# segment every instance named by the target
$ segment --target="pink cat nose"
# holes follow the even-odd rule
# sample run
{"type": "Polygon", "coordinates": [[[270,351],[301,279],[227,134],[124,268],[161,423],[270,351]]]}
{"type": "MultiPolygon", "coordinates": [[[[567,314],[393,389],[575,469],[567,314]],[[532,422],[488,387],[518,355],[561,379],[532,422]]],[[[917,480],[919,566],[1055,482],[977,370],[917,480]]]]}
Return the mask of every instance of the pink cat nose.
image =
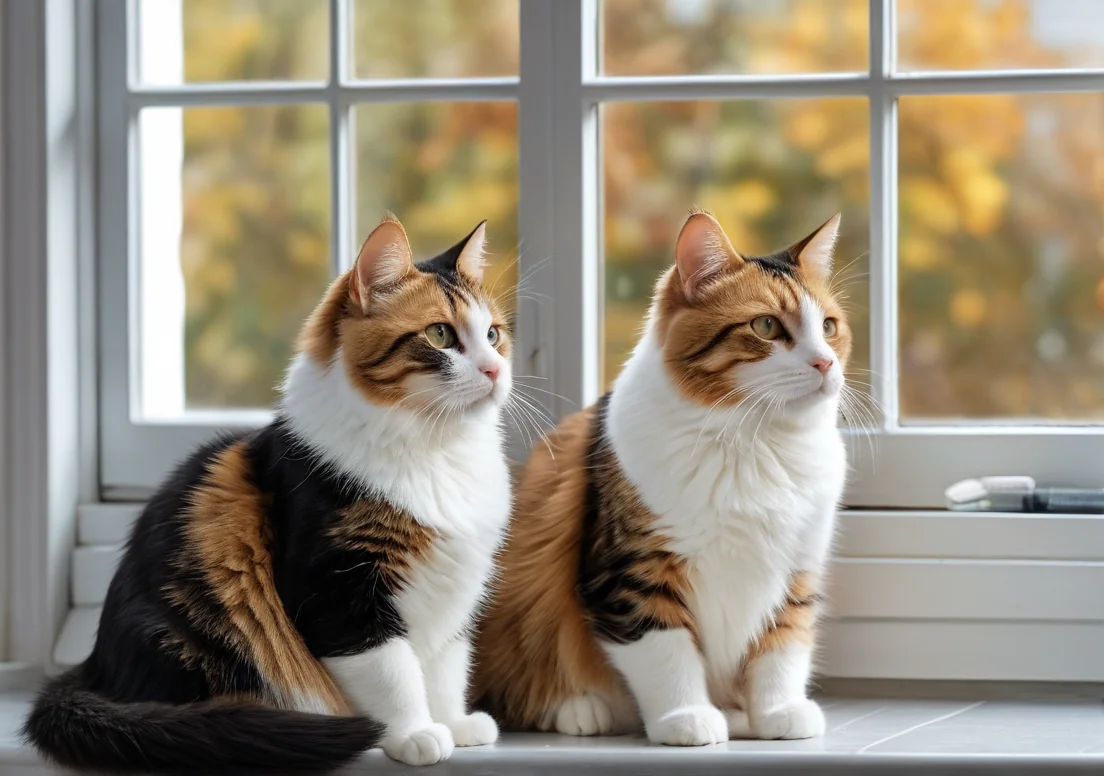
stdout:
{"type": "Polygon", "coordinates": [[[832,359],[822,358],[816,358],[810,361],[810,365],[817,369],[822,375],[827,373],[834,363],[832,359]]]}
{"type": "Polygon", "coordinates": [[[499,368],[496,366],[490,366],[481,368],[481,372],[486,376],[493,382],[497,380],[500,372],[499,368]]]}

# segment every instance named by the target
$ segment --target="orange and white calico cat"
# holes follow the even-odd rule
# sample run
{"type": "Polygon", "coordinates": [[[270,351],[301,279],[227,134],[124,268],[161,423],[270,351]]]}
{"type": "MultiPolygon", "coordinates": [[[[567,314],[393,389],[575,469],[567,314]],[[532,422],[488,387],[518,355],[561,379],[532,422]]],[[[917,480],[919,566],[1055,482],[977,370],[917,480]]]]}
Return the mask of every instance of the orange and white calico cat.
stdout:
{"type": "Polygon", "coordinates": [[[628,732],[643,727],[652,743],[705,746],[735,737],[800,738],[822,734],[825,717],[807,695],[822,582],[847,465],[836,418],[852,336],[828,282],[839,215],[786,250],[764,256],[741,256],[710,214],[691,214],[676,243],[676,264],[658,280],[643,337],[609,393],[594,406],[568,418],[533,451],[521,477],[501,573],[477,642],[477,696],[509,728],[536,728],[578,735],[628,732]]]}

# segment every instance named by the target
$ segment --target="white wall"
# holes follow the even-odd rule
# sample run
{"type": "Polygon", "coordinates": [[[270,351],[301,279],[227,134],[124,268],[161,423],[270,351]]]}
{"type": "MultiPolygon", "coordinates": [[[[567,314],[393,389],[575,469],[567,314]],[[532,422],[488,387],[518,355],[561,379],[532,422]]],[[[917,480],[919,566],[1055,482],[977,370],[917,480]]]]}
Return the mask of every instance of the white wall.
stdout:
{"type": "Polygon", "coordinates": [[[3,494],[7,522],[6,569],[9,608],[6,659],[38,664],[49,664],[53,642],[68,608],[68,560],[75,536],[76,508],[88,477],[82,457],[81,293],[83,243],[78,193],[90,169],[81,146],[87,139],[77,110],[78,56],[78,0],[19,0],[0,3],[3,20],[3,83],[0,92],[5,152],[2,211],[6,220],[3,237],[5,288],[0,302],[5,318],[5,387],[3,444],[7,445],[5,468],[9,488],[3,494]]]}
{"type": "MultiPolygon", "coordinates": [[[[5,391],[7,376],[6,329],[4,315],[0,313],[0,662],[4,661],[8,652],[8,618],[10,609],[8,599],[8,575],[10,571],[10,541],[6,508],[7,500],[5,448],[8,437],[5,421],[6,396],[5,391]]],[[[3,214],[0,212],[0,300],[6,299],[4,281],[6,273],[5,260],[5,239],[3,214]]],[[[4,115],[2,102],[0,102],[0,172],[6,163],[5,154],[4,115]]],[[[3,32],[4,14],[0,12],[0,85],[4,84],[4,36],[3,32]]],[[[0,202],[5,202],[4,175],[0,173],[0,202]]]]}

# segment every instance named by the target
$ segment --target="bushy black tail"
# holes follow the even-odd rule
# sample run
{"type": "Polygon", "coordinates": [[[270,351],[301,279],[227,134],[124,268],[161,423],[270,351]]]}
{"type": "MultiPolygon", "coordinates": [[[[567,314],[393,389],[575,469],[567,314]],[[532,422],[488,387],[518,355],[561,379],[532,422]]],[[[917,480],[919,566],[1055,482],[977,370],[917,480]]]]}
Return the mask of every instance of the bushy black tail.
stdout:
{"type": "Polygon", "coordinates": [[[116,704],[82,688],[78,668],[51,680],[38,697],[22,733],[46,758],[66,767],[113,771],[180,772],[223,772],[256,767],[268,772],[295,771],[327,772],[344,765],[378,742],[383,732],[383,725],[365,717],[340,717],[280,710],[258,706],[205,703],[178,705],[152,703],[116,704]]]}

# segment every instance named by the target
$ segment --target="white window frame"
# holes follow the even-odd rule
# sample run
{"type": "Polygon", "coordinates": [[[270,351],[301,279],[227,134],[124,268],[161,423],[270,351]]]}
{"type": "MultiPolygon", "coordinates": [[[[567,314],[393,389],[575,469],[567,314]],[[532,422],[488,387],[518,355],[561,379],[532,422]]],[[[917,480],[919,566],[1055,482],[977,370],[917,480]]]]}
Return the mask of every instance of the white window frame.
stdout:
{"type": "Polygon", "coordinates": [[[961,478],[990,473],[1029,474],[1053,484],[1091,486],[1104,474],[1104,427],[1036,424],[906,425],[897,420],[897,97],[913,95],[1073,92],[1104,92],[1104,74],[1101,70],[895,73],[893,1],[870,0],[870,73],[756,76],[605,77],[598,72],[598,0],[527,0],[521,4],[521,77],[454,80],[355,81],[349,74],[345,0],[330,0],[332,83],[205,84],[164,87],[141,86],[126,55],[134,46],[134,24],[128,27],[127,0],[102,0],[99,15],[100,236],[102,333],[102,479],[107,496],[145,494],[185,452],[227,425],[251,425],[265,416],[230,412],[184,416],[180,421],[133,423],[130,410],[137,393],[137,284],[136,119],[141,107],[168,106],[322,103],[331,109],[332,263],[335,273],[346,267],[353,253],[350,112],[358,102],[516,100],[519,106],[520,236],[527,249],[520,257],[519,273],[530,272],[540,257],[554,256],[550,271],[532,273],[538,294],[556,301],[541,306],[526,300],[519,314],[522,368],[549,381],[550,390],[564,398],[547,401],[553,418],[593,402],[598,394],[602,295],[598,113],[602,103],[629,100],[724,100],[813,97],[864,97],[869,103],[871,155],[870,281],[872,393],[883,411],[871,451],[863,440],[853,440],[854,474],[845,499],[849,506],[867,508],[940,508],[944,487],[961,478]]]}
{"type": "MultiPolygon", "coordinates": [[[[1104,588],[1104,518],[1068,516],[963,515],[907,508],[937,506],[945,484],[983,464],[992,471],[1028,473],[1059,483],[1093,485],[1104,437],[1096,429],[1064,427],[918,428],[887,422],[877,435],[878,468],[858,471],[848,496],[850,506],[873,508],[844,511],[832,580],[833,620],[824,638],[824,669],[831,676],[867,678],[1104,681],[1104,601],[1094,592],[1104,588]]],[[[894,75],[889,65],[893,21],[890,0],[871,0],[871,75],[755,77],[606,78],[597,75],[597,0],[522,0],[520,79],[515,83],[407,82],[349,93],[356,99],[486,99],[489,92],[519,101],[520,186],[519,229],[527,247],[522,273],[544,256],[555,256],[550,272],[536,273],[537,292],[556,298],[555,304],[521,306],[519,368],[547,377],[558,398],[548,406],[557,417],[594,399],[597,392],[601,301],[598,138],[598,105],[605,100],[866,96],[871,100],[872,186],[871,247],[872,319],[888,322],[872,333],[876,394],[894,418],[895,187],[895,97],[908,94],[1104,91],[1104,76],[1098,71],[894,75]]],[[[85,156],[76,148],[77,172],[98,165],[100,355],[93,366],[73,356],[88,351],[89,321],[84,312],[65,317],[51,302],[73,292],[65,281],[51,287],[45,270],[6,269],[7,328],[42,325],[40,343],[61,346],[49,364],[31,348],[6,354],[7,480],[28,486],[6,494],[14,587],[33,594],[27,601],[14,596],[16,630],[7,656],[41,661],[41,647],[55,632],[56,592],[67,576],[57,556],[73,539],[77,498],[84,501],[72,571],[73,610],[54,654],[60,664],[82,658],[94,633],[97,603],[119,553],[111,546],[125,535],[134,507],[101,503],[83,475],[98,459],[86,446],[95,436],[95,403],[87,409],[87,378],[99,368],[103,393],[118,391],[127,364],[125,296],[127,257],[126,169],[133,157],[125,133],[139,103],[177,104],[174,90],[143,90],[138,98],[104,82],[107,75],[127,76],[119,39],[124,0],[101,0],[98,19],[99,87],[87,89],[99,107],[99,154],[85,156]],[[81,385],[82,434],[66,433],[74,406],[63,395],[74,379],[81,385]],[[29,627],[18,619],[20,611],[38,619],[29,627]]],[[[4,254],[49,255],[49,277],[72,277],[86,294],[92,286],[81,262],[80,236],[93,231],[77,205],[33,191],[5,225],[4,254]],[[51,214],[74,230],[56,241],[47,226],[51,214]]],[[[214,428],[164,428],[148,437],[126,437],[151,474],[159,474],[188,445],[214,428]]],[[[53,187],[51,147],[33,139],[46,128],[48,113],[33,93],[17,105],[30,111],[25,158],[53,187]]],[[[200,88],[203,102],[271,101],[235,85],[200,88]]],[[[101,409],[100,472],[110,473],[117,418],[101,409]]],[[[51,25],[78,18],[81,0],[49,0],[51,25]]],[[[148,486],[123,478],[100,494],[112,498],[144,495],[148,486]]],[[[343,242],[351,250],[347,216],[336,212],[335,269],[349,258],[338,253],[343,242]]],[[[42,33],[41,50],[22,62],[33,65],[45,59],[45,11],[22,34],[42,33]]],[[[67,191],[88,180],[84,174],[59,184],[67,191]]],[[[47,94],[48,76],[28,79],[47,94]]],[[[11,178],[5,178],[6,203],[13,203],[11,178]]],[[[283,96],[302,98],[297,85],[283,96]]]]}

